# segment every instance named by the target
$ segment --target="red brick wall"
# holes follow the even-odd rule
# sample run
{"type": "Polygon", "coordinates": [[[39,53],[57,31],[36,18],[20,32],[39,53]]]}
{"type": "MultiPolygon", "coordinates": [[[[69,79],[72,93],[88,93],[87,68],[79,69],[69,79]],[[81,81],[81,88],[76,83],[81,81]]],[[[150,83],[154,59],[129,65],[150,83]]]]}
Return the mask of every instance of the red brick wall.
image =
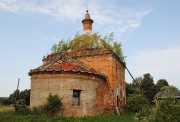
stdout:
{"type": "MultiPolygon", "coordinates": [[[[96,71],[96,72],[105,74],[108,77],[110,85],[116,100],[115,103],[113,101],[112,95],[107,83],[104,87],[98,87],[99,91],[97,91],[96,95],[100,97],[101,97],[101,94],[104,94],[104,97],[103,104],[98,102],[99,105],[103,105],[106,111],[106,108],[109,113],[109,109],[112,109],[113,103],[114,105],[118,102],[117,101],[120,103],[118,106],[122,110],[124,107],[126,101],[125,80],[125,68],[124,68],[122,63],[118,58],[117,56],[112,53],[109,49],[103,48],[99,48],[101,49],[84,49],[79,50],[76,52],[69,52],[68,55],[77,60],[81,62],[90,68],[92,72],[96,71]],[[119,99],[117,100],[116,97],[117,99],[116,95],[118,95],[119,99]],[[103,90],[101,89],[104,89],[104,92],[102,92],[103,90]]],[[[54,59],[58,57],[58,55],[56,54],[48,56],[45,60],[43,60],[45,63],[54,59]]]]}
{"type": "MultiPolygon", "coordinates": [[[[120,103],[119,108],[120,106],[122,110],[124,108],[125,100],[125,70],[122,64],[117,58],[115,55],[111,54],[106,54],[104,55],[89,56],[85,57],[79,57],[75,60],[77,60],[83,63],[89,67],[90,68],[92,67],[94,69],[98,72],[105,74],[107,77],[108,75],[109,82],[112,89],[114,93],[114,95],[115,97],[117,93],[120,99],[118,100],[120,103]],[[124,96],[123,94],[124,92],[124,96]]],[[[106,108],[110,108],[113,104],[112,96],[109,90],[104,93],[106,97],[105,98],[104,103],[104,107],[106,108]]],[[[117,101],[116,102],[117,104],[117,101]]]]}
{"type": "Polygon", "coordinates": [[[125,97],[126,99],[125,92],[125,69],[122,64],[123,63],[119,62],[114,56],[113,61],[113,80],[115,85],[114,90],[116,90],[115,95],[116,97],[118,93],[118,95],[120,99],[119,101],[121,105],[118,106],[121,107],[121,109],[123,109],[125,104],[125,97]]]}
{"type": "Polygon", "coordinates": [[[112,60],[112,55],[110,54],[108,55],[99,55],[95,56],[81,57],[77,58],[77,60],[81,62],[90,68],[93,68],[96,72],[101,73],[107,75],[111,83],[111,87],[114,87],[114,83],[112,81],[113,74],[112,71],[113,71],[112,62],[113,58],[112,60]]]}

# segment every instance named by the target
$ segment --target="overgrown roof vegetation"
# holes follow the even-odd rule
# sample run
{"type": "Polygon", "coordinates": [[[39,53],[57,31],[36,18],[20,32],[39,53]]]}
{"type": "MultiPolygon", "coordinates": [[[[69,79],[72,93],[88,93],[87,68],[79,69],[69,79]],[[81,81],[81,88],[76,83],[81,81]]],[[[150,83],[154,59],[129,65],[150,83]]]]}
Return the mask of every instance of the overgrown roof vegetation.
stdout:
{"type": "Polygon", "coordinates": [[[114,41],[114,33],[110,33],[110,34],[106,36],[102,39],[101,36],[96,33],[92,34],[85,34],[81,35],[77,34],[76,35],[74,39],[70,41],[67,41],[63,39],[56,44],[53,45],[51,49],[52,53],[64,53],[68,51],[76,51],[80,49],[85,49],[102,48],[107,48],[111,49],[114,53],[116,53],[121,60],[124,61],[124,55],[123,57],[122,46],[120,42],[114,41]]]}

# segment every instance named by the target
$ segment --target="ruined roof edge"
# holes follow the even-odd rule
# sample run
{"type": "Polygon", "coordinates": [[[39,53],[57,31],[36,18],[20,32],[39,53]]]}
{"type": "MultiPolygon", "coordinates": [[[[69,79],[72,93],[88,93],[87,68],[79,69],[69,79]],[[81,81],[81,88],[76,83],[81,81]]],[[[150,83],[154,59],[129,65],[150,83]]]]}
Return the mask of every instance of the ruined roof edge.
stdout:
{"type": "MultiPolygon", "coordinates": [[[[74,55],[70,56],[73,58],[84,57],[92,56],[105,55],[110,54],[114,55],[117,60],[121,63],[124,68],[126,67],[126,63],[120,59],[118,55],[112,50],[108,48],[95,48],[91,49],[87,48],[89,49],[82,49],[78,51],[89,50],[87,51],[93,50],[97,50],[104,49],[108,52],[104,52],[100,54],[91,54],[87,55],[75,56],[76,55],[72,56],[74,55]]],[[[41,60],[43,61],[47,60],[47,59],[57,55],[61,55],[63,53],[54,53],[50,54],[41,60]]],[[[69,55],[70,53],[70,55],[74,53],[77,53],[75,52],[68,52],[65,54],[69,55]]]]}
{"type": "Polygon", "coordinates": [[[58,70],[60,71],[54,70],[32,70],[27,74],[30,76],[37,74],[50,73],[61,73],[59,74],[63,73],[67,73],[80,74],[87,75],[91,76],[89,75],[94,76],[100,78],[104,79],[102,80],[107,80],[107,76],[103,74],[99,73],[96,73],[84,71],[70,70],[58,70]]]}

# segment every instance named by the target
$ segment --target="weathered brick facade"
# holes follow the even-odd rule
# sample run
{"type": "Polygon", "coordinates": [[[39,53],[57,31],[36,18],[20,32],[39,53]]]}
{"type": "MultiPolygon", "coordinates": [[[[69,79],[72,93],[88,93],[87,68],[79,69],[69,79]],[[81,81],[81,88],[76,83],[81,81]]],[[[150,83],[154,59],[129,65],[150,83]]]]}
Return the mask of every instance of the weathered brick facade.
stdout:
{"type": "Polygon", "coordinates": [[[58,113],[64,116],[81,116],[92,115],[101,114],[104,112],[103,103],[103,95],[97,95],[96,93],[102,94],[104,90],[107,90],[106,82],[101,78],[83,75],[81,74],[76,74],[62,73],[64,74],[56,73],[43,73],[45,74],[41,74],[33,75],[31,81],[32,79],[31,86],[31,107],[36,106],[42,105],[42,104],[47,102],[47,98],[49,94],[50,93],[54,94],[58,94],[62,99],[63,106],[62,107],[60,112],[58,113]],[[73,90],[81,90],[80,102],[80,106],[72,106],[72,96],[73,90]]]}
{"type": "MultiPolygon", "coordinates": [[[[62,101],[63,106],[62,107],[58,114],[65,116],[88,116],[100,114],[105,113],[113,114],[115,110],[123,110],[126,102],[125,89],[125,63],[121,61],[117,55],[111,50],[106,48],[93,48],[89,49],[80,49],[77,51],[68,51],[64,54],[58,53],[49,55],[43,59],[43,65],[35,69],[30,71],[29,74],[31,77],[31,86],[30,107],[37,106],[44,104],[47,100],[49,93],[56,94],[60,97],[63,98],[62,101]],[[78,90],[78,97],[79,103],[77,106],[73,106],[74,92],[78,90]]],[[[87,21],[92,23],[94,21],[90,21],[90,15],[86,15],[88,18],[88,20],[84,19],[83,21],[87,21]]],[[[91,29],[91,27],[87,29],[91,29]]]]}
{"type": "MultiPolygon", "coordinates": [[[[76,58],[79,61],[83,63],[89,67],[93,67],[94,70],[101,73],[105,74],[108,78],[108,81],[110,85],[111,89],[112,91],[113,89],[114,96],[117,96],[118,94],[119,100],[119,106],[118,104],[119,108],[121,104],[121,109],[125,108],[124,107],[126,98],[125,93],[125,72],[124,63],[120,61],[116,55],[111,52],[110,54],[97,55],[93,56],[80,57],[76,58]]],[[[104,108],[105,107],[110,106],[107,104],[105,104],[104,108]]],[[[100,49],[99,51],[101,51],[100,49]]],[[[112,100],[110,101],[112,102],[112,100]]],[[[118,101],[117,99],[116,101],[118,101]]],[[[114,103],[110,103],[112,104],[114,103]]]]}

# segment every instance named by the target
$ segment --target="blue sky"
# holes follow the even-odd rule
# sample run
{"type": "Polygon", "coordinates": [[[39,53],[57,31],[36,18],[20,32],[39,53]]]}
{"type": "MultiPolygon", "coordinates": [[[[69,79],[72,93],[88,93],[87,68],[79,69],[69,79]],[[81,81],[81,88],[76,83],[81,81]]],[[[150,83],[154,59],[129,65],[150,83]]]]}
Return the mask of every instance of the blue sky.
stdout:
{"type": "MultiPolygon", "coordinates": [[[[161,0],[151,0],[147,1],[143,0],[130,0],[126,1],[122,0],[111,0],[107,1],[101,0],[42,0],[0,0],[0,54],[1,58],[0,63],[0,97],[6,97],[16,89],[18,78],[20,78],[20,90],[29,89],[30,87],[30,78],[28,75],[29,70],[37,67],[42,64],[42,57],[51,53],[50,49],[52,45],[62,39],[72,39],[78,31],[81,35],[83,29],[81,21],[84,17],[87,7],[87,3],[91,17],[94,21],[93,28],[93,32],[97,32],[103,37],[111,32],[115,32],[115,40],[122,43],[124,55],[127,56],[126,59],[127,66],[135,78],[149,72],[153,76],[155,83],[160,79],[166,79],[170,84],[180,88],[180,77],[178,76],[180,72],[180,0],[167,1],[161,0]]],[[[128,73],[126,73],[126,82],[132,82],[132,79],[130,78],[128,73]]]]}

